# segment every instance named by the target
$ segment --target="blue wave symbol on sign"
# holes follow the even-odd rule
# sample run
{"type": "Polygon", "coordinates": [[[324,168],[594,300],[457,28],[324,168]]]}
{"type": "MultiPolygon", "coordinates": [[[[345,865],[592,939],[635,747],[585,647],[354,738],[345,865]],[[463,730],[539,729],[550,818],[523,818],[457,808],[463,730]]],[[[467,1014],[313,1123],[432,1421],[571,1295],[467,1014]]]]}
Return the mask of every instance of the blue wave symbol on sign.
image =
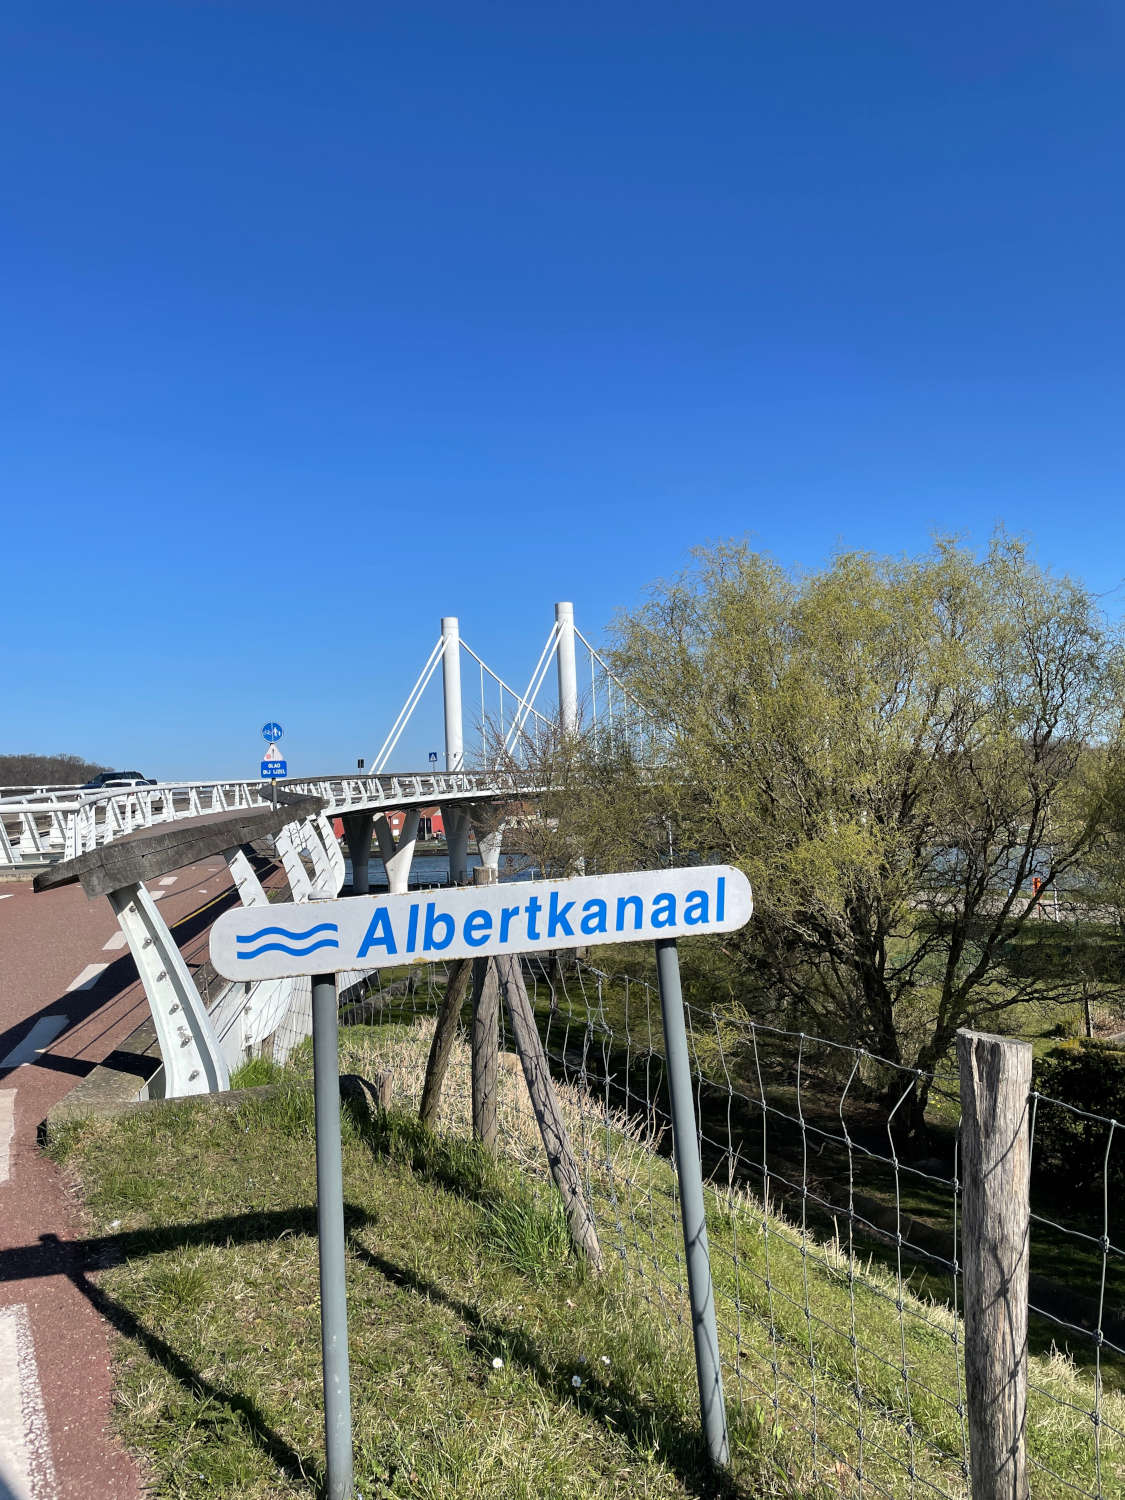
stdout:
{"type": "Polygon", "coordinates": [[[237,957],[244,960],[255,958],[267,952],[276,951],[297,957],[302,957],[324,948],[339,948],[338,937],[326,937],[314,942],[308,941],[320,933],[338,933],[338,924],[324,922],[302,932],[291,931],[279,926],[266,926],[253,933],[236,935],[237,957]],[[264,937],[280,937],[289,941],[265,943],[253,948],[241,946],[260,943],[264,937]],[[294,943],[302,945],[298,947],[288,945],[294,943]]]}

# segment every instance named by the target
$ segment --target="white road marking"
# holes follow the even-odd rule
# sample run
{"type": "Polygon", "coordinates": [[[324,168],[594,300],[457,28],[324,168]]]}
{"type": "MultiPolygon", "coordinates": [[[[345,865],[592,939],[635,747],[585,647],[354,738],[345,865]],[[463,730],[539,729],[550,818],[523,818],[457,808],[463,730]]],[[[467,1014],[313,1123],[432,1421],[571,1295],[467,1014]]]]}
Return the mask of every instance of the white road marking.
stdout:
{"type": "Polygon", "coordinates": [[[9,1069],[18,1067],[33,1061],[67,1025],[67,1018],[62,1015],[48,1015],[39,1018],[24,1038],[0,1063],[0,1069],[9,1069]]]}
{"type": "Polygon", "coordinates": [[[15,1089],[0,1090],[0,1183],[7,1181],[10,1175],[10,1147],[14,1129],[15,1089]]]}
{"type": "Polygon", "coordinates": [[[106,969],[105,963],[87,965],[67,987],[67,992],[92,988],[100,974],[106,969]]]}
{"type": "Polygon", "coordinates": [[[0,900],[11,899],[14,893],[2,893],[0,896],[0,900]]]}
{"type": "Polygon", "coordinates": [[[178,876],[176,875],[171,875],[170,876],[162,877],[159,881],[159,885],[167,887],[176,883],[178,876]]]}
{"type": "Polygon", "coordinates": [[[127,940],[124,932],[118,931],[103,945],[103,951],[116,951],[125,947],[127,940]]]}
{"type": "Polygon", "coordinates": [[[57,1491],[46,1421],[27,1309],[22,1303],[0,1309],[0,1495],[11,1496],[13,1500],[55,1500],[57,1491]]]}

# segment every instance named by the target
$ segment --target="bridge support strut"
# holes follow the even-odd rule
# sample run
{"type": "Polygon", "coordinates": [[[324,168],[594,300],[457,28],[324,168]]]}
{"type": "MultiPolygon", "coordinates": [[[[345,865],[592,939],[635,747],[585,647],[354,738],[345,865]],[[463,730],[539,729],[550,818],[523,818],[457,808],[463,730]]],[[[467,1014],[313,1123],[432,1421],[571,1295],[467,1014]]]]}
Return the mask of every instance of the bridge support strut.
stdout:
{"type": "Polygon", "coordinates": [[[314,826],[318,832],[326,854],[329,870],[329,884],[325,887],[329,895],[338,895],[343,885],[346,871],[344,855],[333,829],[332,822],[323,811],[315,815],[314,826]]]}
{"type": "Polygon", "coordinates": [[[416,843],[420,819],[420,809],[416,807],[405,809],[403,823],[397,842],[386,815],[381,813],[375,817],[375,830],[381,856],[387,873],[389,889],[392,894],[405,893],[408,888],[409,875],[416,843]]]}
{"type": "Polygon", "coordinates": [[[107,893],[108,898],[133,955],[149,1004],[164,1064],[166,1097],[172,1098],[228,1090],[229,1072],[216,1031],[174,939],[144,883],[137,882],[107,893]]]}
{"type": "Polygon", "coordinates": [[[292,899],[296,902],[307,901],[312,893],[313,886],[299,853],[300,842],[297,824],[287,824],[275,834],[275,844],[288,880],[292,899]]]}
{"type": "MultiPolygon", "coordinates": [[[[212,1015],[216,1031],[225,1035],[229,1029],[229,1022],[224,1030],[225,1012],[233,1010],[240,1028],[239,1043],[241,1056],[247,1056],[278,1028],[293,1003],[294,980],[289,978],[253,981],[246,984],[244,1002],[229,1006],[225,997],[220,999],[212,1015]]],[[[222,851],[244,907],[264,907],[269,905],[268,897],[242,846],[235,846],[222,851]]]]}

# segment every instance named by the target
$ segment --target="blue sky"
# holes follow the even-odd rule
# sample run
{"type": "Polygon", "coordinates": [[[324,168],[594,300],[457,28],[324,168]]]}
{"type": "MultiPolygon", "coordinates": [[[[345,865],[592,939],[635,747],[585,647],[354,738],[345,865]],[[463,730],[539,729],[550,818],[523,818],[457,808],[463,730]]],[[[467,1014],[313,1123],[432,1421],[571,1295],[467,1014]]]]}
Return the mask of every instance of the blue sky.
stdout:
{"type": "MultiPolygon", "coordinates": [[[[5,617],[0,654],[0,750],[69,750],[159,776],[255,775],[264,718],[282,721],[291,774],[343,769],[374,752],[436,637],[441,614],[458,614],[467,640],[509,679],[525,681],[562,598],[591,636],[706,540],[747,534],[784,562],[815,566],[837,545],[919,551],[935,529],[984,539],[997,521],[1035,538],[1041,560],[1082,577],[1120,613],[1125,572],[1123,372],[1125,13],[1107,0],[1030,0],[1018,5],[790,4],[346,4],[9,1],[0,20],[0,329],[0,459],[5,617]]],[[[436,696],[396,759],[417,765],[438,742],[436,696]]]]}

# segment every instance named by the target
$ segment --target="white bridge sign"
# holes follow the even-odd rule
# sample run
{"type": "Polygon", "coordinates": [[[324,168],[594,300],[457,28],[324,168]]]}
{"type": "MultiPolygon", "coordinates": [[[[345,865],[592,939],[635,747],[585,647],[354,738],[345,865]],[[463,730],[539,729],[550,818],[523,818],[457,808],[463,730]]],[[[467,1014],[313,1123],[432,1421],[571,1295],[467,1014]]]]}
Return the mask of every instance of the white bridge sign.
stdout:
{"type": "Polygon", "coordinates": [[[751,886],[743,873],[729,866],[707,866],[566,879],[511,883],[381,896],[358,896],[332,901],[236,909],[221,915],[211,929],[211,962],[223,977],[246,980],[394,966],[408,963],[677,938],[733,931],[750,920],[753,906],[751,886]]]}

